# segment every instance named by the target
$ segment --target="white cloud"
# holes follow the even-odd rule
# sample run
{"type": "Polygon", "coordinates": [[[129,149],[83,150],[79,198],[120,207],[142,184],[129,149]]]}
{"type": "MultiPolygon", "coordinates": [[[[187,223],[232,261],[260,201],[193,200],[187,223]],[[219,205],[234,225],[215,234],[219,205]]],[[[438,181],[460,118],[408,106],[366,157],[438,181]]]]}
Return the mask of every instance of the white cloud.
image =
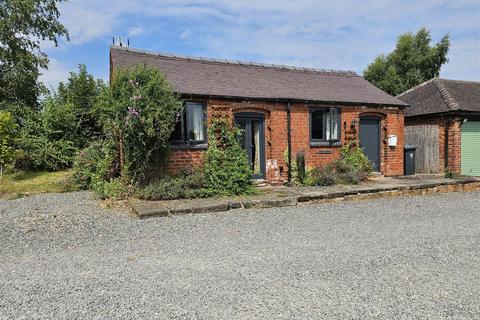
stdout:
{"type": "Polygon", "coordinates": [[[62,9],[61,14],[61,20],[69,31],[71,44],[80,45],[101,37],[111,34],[114,28],[115,21],[117,17],[113,13],[98,11],[93,8],[90,8],[81,6],[77,3],[72,2],[71,4],[67,3],[62,9]]]}
{"type": "Polygon", "coordinates": [[[179,36],[180,39],[182,40],[189,37],[191,34],[191,30],[187,30],[189,29],[182,31],[180,35],[179,36]]]}
{"type": "Polygon", "coordinates": [[[137,26],[131,27],[128,30],[128,35],[130,36],[134,36],[139,35],[143,33],[144,33],[144,28],[142,26],[138,25],[137,26]]]}
{"type": "MultiPolygon", "coordinates": [[[[194,53],[232,59],[252,59],[278,63],[297,64],[328,68],[354,69],[360,73],[379,53],[388,53],[394,48],[397,36],[408,31],[415,32],[421,25],[431,29],[435,42],[444,34],[450,33],[452,42],[449,62],[441,73],[450,77],[480,80],[479,48],[480,38],[480,6],[478,0],[447,1],[443,0],[406,0],[400,2],[396,0],[366,0],[360,3],[356,0],[331,1],[323,0],[283,0],[269,1],[247,0],[237,1],[223,0],[72,0],[61,6],[62,20],[69,30],[74,45],[84,44],[92,40],[104,38],[109,40],[113,36],[146,34],[144,19],[149,19],[148,30],[154,30],[157,24],[166,29],[165,35],[178,34],[180,40],[188,38],[190,47],[196,48],[194,53]]],[[[152,47],[158,43],[151,38],[152,47]]]]}
{"type": "Polygon", "coordinates": [[[69,72],[72,70],[64,64],[58,60],[53,58],[50,58],[49,66],[47,70],[43,70],[43,74],[41,75],[40,79],[49,89],[53,89],[57,87],[60,82],[64,81],[68,78],[69,72]]]}

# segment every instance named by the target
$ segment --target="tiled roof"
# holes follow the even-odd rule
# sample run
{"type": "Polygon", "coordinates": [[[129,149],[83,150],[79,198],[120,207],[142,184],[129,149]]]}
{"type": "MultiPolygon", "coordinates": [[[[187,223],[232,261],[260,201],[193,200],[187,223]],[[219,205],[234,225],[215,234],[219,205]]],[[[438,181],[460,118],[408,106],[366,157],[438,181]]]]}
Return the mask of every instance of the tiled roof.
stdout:
{"type": "Polygon", "coordinates": [[[406,104],[376,87],[352,71],[340,71],[246,62],[198,58],[143,51],[126,47],[112,46],[110,52],[113,69],[132,67],[139,65],[146,65],[156,67],[165,74],[176,92],[187,95],[198,95],[216,97],[260,99],[273,100],[287,100],[317,102],[394,106],[406,106],[406,104]]]}
{"type": "Polygon", "coordinates": [[[480,112],[480,82],[453,80],[438,78],[433,78],[397,96],[397,98],[412,106],[406,110],[406,116],[414,116],[428,114],[462,111],[471,112],[480,112]]]}

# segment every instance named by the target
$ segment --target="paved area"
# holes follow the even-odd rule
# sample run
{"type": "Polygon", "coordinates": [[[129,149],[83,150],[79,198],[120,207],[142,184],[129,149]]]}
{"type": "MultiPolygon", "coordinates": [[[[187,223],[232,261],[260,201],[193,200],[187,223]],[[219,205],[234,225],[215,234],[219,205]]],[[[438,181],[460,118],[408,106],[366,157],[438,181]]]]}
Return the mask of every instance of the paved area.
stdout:
{"type": "Polygon", "coordinates": [[[134,200],[130,202],[133,212],[141,218],[164,216],[189,213],[224,212],[233,209],[244,208],[248,209],[293,206],[310,202],[317,202],[332,199],[340,200],[345,197],[352,198],[381,198],[396,193],[395,195],[414,195],[419,193],[455,191],[465,190],[470,191],[480,191],[480,179],[472,177],[460,177],[452,179],[437,175],[417,175],[402,177],[372,177],[357,185],[339,185],[320,187],[297,187],[269,186],[261,189],[259,195],[238,197],[195,199],[183,199],[163,201],[150,201],[134,200]],[[358,195],[371,195],[358,197],[358,195]]]}
{"type": "Polygon", "coordinates": [[[0,319],[476,319],[480,313],[480,193],[450,193],[419,197],[265,209],[233,210],[227,212],[178,216],[141,220],[132,218],[123,208],[102,209],[89,193],[45,194],[11,201],[0,200],[0,319]]]}

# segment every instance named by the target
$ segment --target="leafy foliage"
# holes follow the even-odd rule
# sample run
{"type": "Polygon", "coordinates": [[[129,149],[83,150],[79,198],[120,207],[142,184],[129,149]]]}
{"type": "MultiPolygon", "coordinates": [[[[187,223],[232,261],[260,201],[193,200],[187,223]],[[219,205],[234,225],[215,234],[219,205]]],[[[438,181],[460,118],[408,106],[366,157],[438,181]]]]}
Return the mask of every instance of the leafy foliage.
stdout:
{"type": "Polygon", "coordinates": [[[110,181],[116,175],[115,160],[115,147],[113,141],[109,140],[101,140],[93,142],[90,146],[83,149],[76,157],[73,167],[72,179],[76,186],[81,189],[88,189],[92,188],[93,184],[102,181],[110,181]]]}
{"type": "Polygon", "coordinates": [[[183,104],[173,92],[170,85],[158,70],[140,66],[136,68],[117,71],[110,88],[103,93],[99,102],[99,109],[105,133],[114,138],[118,155],[119,166],[123,176],[130,180],[142,182],[149,164],[157,157],[161,157],[167,154],[170,136],[174,128],[174,122],[175,116],[183,111],[183,104]]]}
{"type": "MultiPolygon", "coordinates": [[[[47,40],[53,42],[57,45],[58,38],[64,37],[68,38],[68,33],[65,27],[58,21],[59,15],[57,4],[64,0],[1,0],[0,5],[0,109],[4,109],[10,105],[22,106],[22,108],[35,108],[37,104],[37,99],[40,94],[45,91],[45,87],[38,81],[41,70],[47,68],[48,64],[47,55],[41,51],[40,42],[47,40]]],[[[14,117],[20,117],[16,113],[14,117]]]]}
{"type": "Polygon", "coordinates": [[[66,84],[61,83],[57,92],[47,96],[40,106],[40,111],[31,110],[23,113],[21,125],[20,136],[16,143],[18,154],[15,164],[16,169],[29,170],[60,170],[71,167],[77,152],[91,141],[101,136],[101,128],[98,121],[86,121],[85,119],[94,118],[96,102],[100,93],[105,87],[101,81],[95,81],[93,77],[88,74],[84,66],[80,65],[78,74],[72,72],[66,84]],[[78,98],[84,95],[89,96],[82,99],[78,98]]]}
{"type": "Polygon", "coordinates": [[[291,162],[292,163],[288,164],[288,149],[286,149],[284,153],[284,159],[287,164],[288,169],[291,173],[291,183],[297,186],[301,186],[306,184],[307,174],[308,169],[306,168],[305,155],[304,151],[297,152],[295,156],[292,156],[291,162]]]}
{"type": "Polygon", "coordinates": [[[408,33],[402,34],[398,39],[396,47],[393,52],[387,55],[381,55],[376,58],[374,62],[369,65],[364,72],[364,77],[373,84],[390,94],[395,95],[399,94],[417,85],[434,77],[438,77],[440,72],[441,66],[448,61],[447,55],[449,48],[449,36],[445,35],[438,43],[432,46],[430,41],[432,41],[430,31],[423,27],[416,34],[408,33]]]}
{"type": "Polygon", "coordinates": [[[246,152],[242,148],[239,142],[239,138],[241,133],[240,129],[230,126],[225,119],[214,119],[208,130],[208,148],[205,154],[204,168],[207,186],[213,193],[221,195],[238,195],[248,193],[251,189],[251,180],[252,173],[246,152]]]}
{"type": "Polygon", "coordinates": [[[329,165],[325,167],[315,167],[307,169],[307,177],[305,181],[305,186],[330,186],[335,184],[337,180],[336,174],[329,165]]]}
{"type": "Polygon", "coordinates": [[[35,135],[23,135],[23,132],[16,144],[18,151],[15,161],[15,168],[22,170],[42,170],[55,171],[65,169],[71,167],[74,158],[78,150],[71,141],[63,139],[57,140],[49,140],[47,136],[43,135],[33,136],[35,135]]]}
{"type": "Polygon", "coordinates": [[[306,168],[305,163],[305,157],[304,152],[298,152],[292,162],[291,171],[292,169],[292,181],[295,186],[328,186],[338,184],[357,184],[366,178],[372,170],[372,164],[358,145],[357,140],[352,140],[345,143],[341,150],[341,159],[335,160],[322,167],[314,167],[306,168]]]}
{"type": "Polygon", "coordinates": [[[16,125],[10,112],[0,111],[0,179],[2,178],[5,167],[11,164],[14,158],[15,154],[15,150],[13,146],[13,142],[16,134],[17,125],[16,125]]]}
{"type": "Polygon", "coordinates": [[[368,158],[363,151],[359,146],[357,140],[350,140],[344,144],[341,150],[342,159],[348,164],[349,164],[361,172],[370,173],[373,169],[373,164],[368,158]]]}
{"type": "Polygon", "coordinates": [[[100,96],[106,89],[106,87],[102,80],[96,79],[92,75],[88,73],[85,65],[80,63],[78,73],[71,72],[67,82],[59,84],[57,92],[48,97],[43,105],[44,128],[50,132],[59,132],[65,139],[68,134],[68,139],[73,142],[78,148],[82,148],[89,144],[92,140],[97,139],[102,135],[102,127],[100,121],[97,120],[99,111],[96,106],[100,96]]]}
{"type": "Polygon", "coordinates": [[[238,128],[231,128],[225,120],[216,119],[212,123],[208,131],[209,146],[205,156],[204,167],[197,168],[192,171],[186,171],[173,178],[167,177],[156,181],[145,187],[138,190],[136,195],[140,198],[150,200],[164,200],[186,198],[201,198],[219,195],[238,195],[252,192],[252,188],[250,180],[252,174],[246,153],[241,147],[238,141],[239,136],[241,132],[238,128]]]}
{"type": "Polygon", "coordinates": [[[176,177],[167,177],[154,182],[145,187],[138,190],[136,194],[139,198],[149,200],[166,200],[188,198],[204,198],[213,195],[212,191],[206,188],[206,180],[205,175],[202,169],[199,168],[190,172],[186,171],[181,173],[176,177]]]}
{"type": "Polygon", "coordinates": [[[343,159],[335,160],[323,167],[316,167],[312,169],[308,170],[308,176],[305,185],[314,186],[329,186],[337,184],[358,184],[366,177],[366,173],[356,168],[350,163],[347,162],[343,159]]]}

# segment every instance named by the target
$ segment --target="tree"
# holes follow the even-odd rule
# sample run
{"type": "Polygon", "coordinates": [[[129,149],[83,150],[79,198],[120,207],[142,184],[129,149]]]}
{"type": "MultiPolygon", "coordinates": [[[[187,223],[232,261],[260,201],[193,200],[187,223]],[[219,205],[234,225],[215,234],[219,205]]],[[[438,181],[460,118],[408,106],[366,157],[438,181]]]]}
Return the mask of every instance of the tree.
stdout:
{"type": "Polygon", "coordinates": [[[43,84],[38,81],[42,69],[46,69],[48,65],[48,57],[41,49],[40,45],[41,41],[50,41],[57,45],[60,37],[69,38],[66,28],[58,21],[59,15],[57,4],[66,0],[1,0],[0,5],[0,109],[4,110],[9,108],[13,105],[18,108],[13,109],[17,111],[23,107],[36,108],[38,96],[46,90],[43,84]]]}
{"type": "Polygon", "coordinates": [[[439,42],[432,46],[432,41],[430,31],[423,27],[416,34],[408,33],[403,34],[399,37],[394,51],[387,55],[380,55],[368,66],[364,72],[364,78],[391,95],[395,95],[399,94],[417,85],[434,77],[438,77],[440,72],[441,66],[448,61],[447,55],[449,48],[449,34],[445,35],[439,42]]]}
{"type": "Polygon", "coordinates": [[[5,167],[13,162],[15,154],[15,150],[13,144],[17,126],[10,112],[2,111],[0,109],[0,179],[3,179],[3,174],[5,167]]]}
{"type": "Polygon", "coordinates": [[[105,91],[106,87],[103,81],[99,79],[95,79],[94,76],[88,73],[85,65],[80,64],[78,73],[70,72],[70,75],[66,83],[60,82],[57,92],[49,96],[42,104],[42,106],[45,129],[53,133],[62,134],[64,138],[68,138],[79,148],[83,148],[93,140],[98,138],[102,132],[101,124],[96,113],[96,106],[101,92],[105,91]]]}

